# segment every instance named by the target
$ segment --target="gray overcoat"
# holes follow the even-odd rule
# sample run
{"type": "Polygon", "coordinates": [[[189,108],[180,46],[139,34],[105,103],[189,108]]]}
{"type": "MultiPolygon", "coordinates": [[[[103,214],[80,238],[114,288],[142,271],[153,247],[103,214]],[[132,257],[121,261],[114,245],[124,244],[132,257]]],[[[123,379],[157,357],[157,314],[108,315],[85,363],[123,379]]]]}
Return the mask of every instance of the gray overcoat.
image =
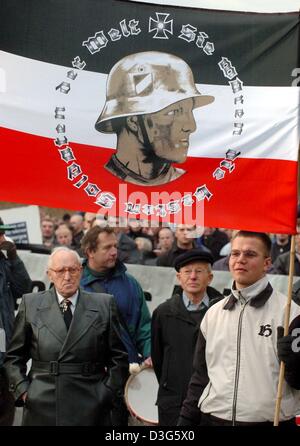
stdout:
{"type": "Polygon", "coordinates": [[[119,333],[119,323],[114,299],[110,295],[80,291],[72,322],[68,333],[59,307],[55,290],[51,290],[24,295],[16,319],[13,337],[6,356],[5,367],[9,380],[10,390],[13,394],[17,404],[22,402],[20,396],[27,390],[28,395],[24,408],[23,425],[58,425],[81,426],[106,424],[104,421],[111,408],[115,398],[121,396],[128,373],[128,358],[119,333]],[[26,374],[26,363],[31,357],[32,365],[30,372],[26,374]]]}

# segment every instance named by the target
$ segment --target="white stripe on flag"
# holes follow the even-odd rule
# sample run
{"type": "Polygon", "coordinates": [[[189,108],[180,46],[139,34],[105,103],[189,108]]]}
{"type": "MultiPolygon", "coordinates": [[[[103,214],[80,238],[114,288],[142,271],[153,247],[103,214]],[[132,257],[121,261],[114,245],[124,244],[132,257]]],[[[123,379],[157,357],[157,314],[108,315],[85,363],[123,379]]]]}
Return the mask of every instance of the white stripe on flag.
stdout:
{"type": "MultiPolygon", "coordinates": [[[[54,117],[55,107],[66,107],[65,116],[66,135],[69,141],[95,146],[116,148],[116,138],[114,134],[101,134],[95,130],[94,125],[104,105],[107,75],[86,71],[77,71],[78,75],[74,81],[67,78],[66,74],[72,68],[59,66],[25,58],[0,51],[0,72],[6,81],[1,84],[5,91],[0,92],[0,106],[1,126],[8,128],[55,139],[57,135],[56,126],[58,122],[54,117]],[[54,90],[62,81],[69,81],[71,89],[67,95],[54,90]]],[[[198,88],[201,93],[216,96],[213,104],[193,110],[198,129],[190,137],[189,156],[195,157],[224,158],[224,149],[235,149],[241,152],[240,157],[271,159],[296,160],[299,140],[299,87],[244,87],[242,92],[244,101],[242,106],[244,114],[241,120],[244,125],[242,135],[233,135],[233,124],[240,121],[235,116],[234,96],[230,86],[199,84],[198,88]]]]}

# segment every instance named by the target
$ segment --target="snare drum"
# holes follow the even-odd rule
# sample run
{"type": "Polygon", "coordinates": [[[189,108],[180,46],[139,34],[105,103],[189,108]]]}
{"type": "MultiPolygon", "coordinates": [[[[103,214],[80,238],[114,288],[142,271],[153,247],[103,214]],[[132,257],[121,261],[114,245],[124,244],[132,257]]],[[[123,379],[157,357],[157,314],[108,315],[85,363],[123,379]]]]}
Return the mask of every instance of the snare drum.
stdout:
{"type": "Polygon", "coordinates": [[[153,368],[146,367],[148,368],[142,368],[138,374],[130,376],[127,381],[125,389],[125,399],[127,407],[131,415],[141,421],[145,425],[158,425],[158,410],[155,404],[157,399],[158,385],[157,379],[153,368]]]}

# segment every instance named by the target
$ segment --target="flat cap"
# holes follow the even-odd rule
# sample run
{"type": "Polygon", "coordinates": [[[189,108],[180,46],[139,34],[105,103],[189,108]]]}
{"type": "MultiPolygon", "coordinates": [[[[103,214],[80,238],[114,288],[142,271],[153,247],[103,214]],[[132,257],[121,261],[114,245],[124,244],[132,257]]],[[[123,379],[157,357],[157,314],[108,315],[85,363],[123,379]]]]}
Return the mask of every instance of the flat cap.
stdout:
{"type": "Polygon", "coordinates": [[[208,263],[213,264],[214,260],[212,256],[209,252],[204,251],[201,249],[191,249],[177,257],[174,262],[174,266],[177,272],[181,269],[180,268],[188,264],[199,261],[200,262],[204,262],[208,263]]]}

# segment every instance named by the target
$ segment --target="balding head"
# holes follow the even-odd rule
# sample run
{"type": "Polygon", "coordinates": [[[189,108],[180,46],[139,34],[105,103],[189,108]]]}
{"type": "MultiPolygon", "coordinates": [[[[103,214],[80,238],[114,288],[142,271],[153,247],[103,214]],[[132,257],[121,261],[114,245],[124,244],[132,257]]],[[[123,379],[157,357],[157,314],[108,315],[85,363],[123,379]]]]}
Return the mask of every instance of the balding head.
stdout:
{"type": "Polygon", "coordinates": [[[80,281],[82,267],[79,255],[75,252],[65,247],[60,247],[55,249],[49,257],[47,273],[50,280],[54,284],[55,290],[65,298],[71,297],[78,290],[80,281]]]}
{"type": "Polygon", "coordinates": [[[72,226],[73,234],[75,235],[83,231],[83,218],[82,216],[78,214],[75,214],[71,216],[70,222],[71,228],[72,226]]]}

